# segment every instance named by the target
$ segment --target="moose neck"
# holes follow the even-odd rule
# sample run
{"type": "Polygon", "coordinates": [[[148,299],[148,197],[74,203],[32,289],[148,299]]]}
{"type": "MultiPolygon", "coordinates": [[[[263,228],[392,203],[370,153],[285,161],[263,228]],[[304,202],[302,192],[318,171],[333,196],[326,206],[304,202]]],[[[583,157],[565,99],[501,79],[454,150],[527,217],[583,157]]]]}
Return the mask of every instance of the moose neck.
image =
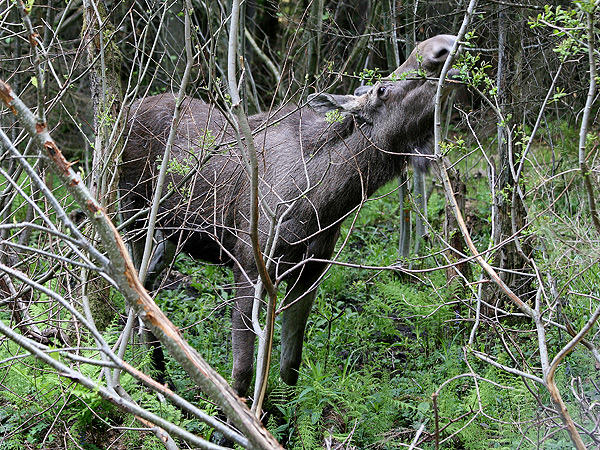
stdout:
{"type": "MultiPolygon", "coordinates": [[[[432,117],[424,117],[418,122],[424,122],[417,133],[405,133],[394,140],[392,144],[383,145],[374,139],[373,126],[367,123],[360,124],[347,117],[343,123],[330,124],[325,132],[321,128],[321,134],[317,141],[309,142],[305,148],[316,149],[307,165],[310,179],[315,184],[322,180],[320,184],[312,189],[308,197],[310,204],[304,206],[318,212],[320,225],[328,225],[343,217],[381,187],[400,174],[403,167],[408,159],[406,155],[426,146],[431,134],[421,132],[432,127],[432,117]]],[[[413,130],[409,125],[406,130],[413,130]]]]}

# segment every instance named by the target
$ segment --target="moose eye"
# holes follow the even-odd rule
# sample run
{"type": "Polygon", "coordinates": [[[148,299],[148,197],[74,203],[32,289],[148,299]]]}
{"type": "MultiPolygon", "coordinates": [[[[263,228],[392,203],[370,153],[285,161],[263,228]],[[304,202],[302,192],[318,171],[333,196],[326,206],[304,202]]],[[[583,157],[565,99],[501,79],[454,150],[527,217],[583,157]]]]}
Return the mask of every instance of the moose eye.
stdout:
{"type": "Polygon", "coordinates": [[[387,94],[388,88],[384,86],[381,86],[377,88],[377,96],[381,98],[385,96],[387,94]]]}

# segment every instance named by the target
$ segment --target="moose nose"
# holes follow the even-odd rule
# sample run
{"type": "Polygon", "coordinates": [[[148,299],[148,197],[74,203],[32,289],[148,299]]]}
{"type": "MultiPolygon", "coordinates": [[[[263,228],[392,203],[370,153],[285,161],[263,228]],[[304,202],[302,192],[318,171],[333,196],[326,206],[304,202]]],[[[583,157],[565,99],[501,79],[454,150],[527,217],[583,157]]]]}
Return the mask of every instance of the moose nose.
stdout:
{"type": "Polygon", "coordinates": [[[446,56],[450,53],[450,49],[446,48],[441,48],[443,49],[439,49],[434,56],[435,59],[441,60],[445,60],[446,56]]]}
{"type": "MultiPolygon", "coordinates": [[[[425,42],[425,44],[430,41],[431,45],[430,49],[424,48],[423,51],[425,58],[423,59],[427,60],[427,55],[429,55],[429,61],[423,61],[425,65],[426,63],[434,75],[439,75],[443,67],[451,52],[453,47],[457,40],[456,36],[450,35],[440,35],[435,38],[425,42]]],[[[462,78],[458,69],[450,68],[446,75],[446,88],[456,88],[462,86],[462,78]]],[[[459,47],[455,57],[456,57],[460,54],[461,48],[459,47]]]]}
{"type": "MultiPolygon", "coordinates": [[[[403,74],[416,74],[420,69],[424,69],[429,77],[438,77],[446,60],[449,56],[457,39],[454,35],[438,35],[420,43],[409,56],[406,61],[391,74],[389,79],[393,80],[394,78],[398,79],[403,74]]],[[[355,90],[354,95],[359,96],[364,95],[370,91],[371,86],[361,86],[355,90]]]]}

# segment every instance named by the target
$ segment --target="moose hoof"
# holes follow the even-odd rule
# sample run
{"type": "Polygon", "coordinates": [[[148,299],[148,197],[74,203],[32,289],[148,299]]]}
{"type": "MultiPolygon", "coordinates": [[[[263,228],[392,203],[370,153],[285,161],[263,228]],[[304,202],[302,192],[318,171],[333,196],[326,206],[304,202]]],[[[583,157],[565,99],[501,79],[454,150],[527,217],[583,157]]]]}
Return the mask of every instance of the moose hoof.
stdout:
{"type": "Polygon", "coordinates": [[[282,365],[280,371],[280,375],[283,381],[288,385],[292,386],[297,384],[299,373],[298,368],[287,366],[282,365]]]}
{"type": "Polygon", "coordinates": [[[253,368],[245,371],[236,372],[234,369],[233,376],[233,381],[232,385],[238,396],[242,397],[242,398],[246,397],[249,391],[250,385],[252,381],[253,373],[253,368]]]}

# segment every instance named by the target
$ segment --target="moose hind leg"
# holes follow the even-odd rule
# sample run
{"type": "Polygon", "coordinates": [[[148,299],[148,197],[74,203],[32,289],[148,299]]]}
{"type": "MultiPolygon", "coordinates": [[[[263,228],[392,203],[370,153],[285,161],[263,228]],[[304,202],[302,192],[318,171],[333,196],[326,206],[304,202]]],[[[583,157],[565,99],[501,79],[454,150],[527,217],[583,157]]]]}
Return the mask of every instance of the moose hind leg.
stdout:
{"type": "Polygon", "coordinates": [[[281,343],[280,368],[280,375],[284,382],[289,385],[296,385],[298,378],[298,372],[302,358],[302,351],[304,336],[307,320],[317,293],[317,287],[314,286],[314,278],[310,276],[310,281],[308,282],[300,278],[293,283],[289,280],[288,289],[286,295],[285,304],[289,306],[282,312],[281,343]]]}

